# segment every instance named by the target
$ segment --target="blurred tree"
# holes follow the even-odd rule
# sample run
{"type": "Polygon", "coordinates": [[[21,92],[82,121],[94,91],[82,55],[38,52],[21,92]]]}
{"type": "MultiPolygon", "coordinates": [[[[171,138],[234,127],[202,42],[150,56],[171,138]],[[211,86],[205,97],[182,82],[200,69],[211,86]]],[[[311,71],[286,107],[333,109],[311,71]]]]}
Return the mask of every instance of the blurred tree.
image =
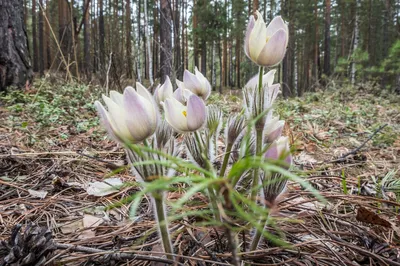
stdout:
{"type": "Polygon", "coordinates": [[[12,86],[22,87],[29,84],[32,78],[32,69],[29,55],[28,42],[24,20],[24,12],[23,0],[2,0],[0,3],[0,91],[5,91],[7,87],[12,86]]]}

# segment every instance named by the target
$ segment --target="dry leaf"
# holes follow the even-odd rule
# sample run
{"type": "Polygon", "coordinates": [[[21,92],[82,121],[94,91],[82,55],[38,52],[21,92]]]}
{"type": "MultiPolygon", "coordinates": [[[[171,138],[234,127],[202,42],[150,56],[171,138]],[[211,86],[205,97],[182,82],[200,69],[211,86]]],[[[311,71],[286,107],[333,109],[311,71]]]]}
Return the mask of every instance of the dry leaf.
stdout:
{"type": "Polygon", "coordinates": [[[28,191],[31,196],[36,198],[43,199],[45,198],[48,192],[40,190],[41,191],[33,190],[29,189],[28,191]]]}
{"type": "Polygon", "coordinates": [[[376,225],[380,225],[386,227],[392,227],[391,223],[384,219],[380,217],[372,211],[369,210],[361,206],[358,207],[356,219],[361,222],[363,222],[376,225]]]}

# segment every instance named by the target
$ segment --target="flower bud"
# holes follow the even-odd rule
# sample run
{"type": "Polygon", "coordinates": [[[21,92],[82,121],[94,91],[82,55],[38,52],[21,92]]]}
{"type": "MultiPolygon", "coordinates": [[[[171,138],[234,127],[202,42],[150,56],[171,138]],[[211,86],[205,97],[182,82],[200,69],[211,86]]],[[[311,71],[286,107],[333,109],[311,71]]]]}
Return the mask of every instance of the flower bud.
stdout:
{"type": "Polygon", "coordinates": [[[283,120],[279,120],[279,118],[277,117],[272,117],[268,119],[267,120],[265,126],[264,134],[265,136],[265,140],[267,143],[271,143],[280,137],[282,133],[285,123],[285,121],[283,120]]]}
{"type": "Polygon", "coordinates": [[[207,100],[207,99],[211,93],[211,86],[209,82],[204,76],[201,72],[198,71],[197,67],[195,67],[195,74],[193,74],[187,70],[184,71],[183,82],[187,89],[205,100],[207,100]]]}
{"type": "Polygon", "coordinates": [[[261,66],[270,67],[276,65],[281,62],[285,55],[288,42],[288,28],[286,24],[280,16],[274,18],[267,27],[260,13],[256,10],[257,20],[251,15],[247,28],[245,38],[245,53],[253,62],[261,66]]]}
{"type": "Polygon", "coordinates": [[[165,81],[162,85],[158,85],[154,93],[154,98],[156,102],[156,103],[160,105],[163,102],[168,98],[173,96],[173,89],[172,84],[169,77],[167,75],[165,81]]]}
{"type": "Polygon", "coordinates": [[[265,158],[273,160],[283,160],[287,164],[287,168],[289,168],[292,163],[292,157],[290,153],[289,142],[288,137],[281,136],[270,145],[268,149],[264,155],[265,158]]]}
{"type": "Polygon", "coordinates": [[[140,142],[151,136],[155,132],[158,122],[158,109],[151,94],[140,83],[136,83],[137,91],[131,87],[127,87],[124,91],[123,95],[115,91],[110,91],[110,97],[103,95],[103,99],[108,108],[108,112],[99,101],[94,102],[97,109],[103,125],[111,136],[111,137],[120,142],[123,143],[127,142],[136,143],[140,142]]]}

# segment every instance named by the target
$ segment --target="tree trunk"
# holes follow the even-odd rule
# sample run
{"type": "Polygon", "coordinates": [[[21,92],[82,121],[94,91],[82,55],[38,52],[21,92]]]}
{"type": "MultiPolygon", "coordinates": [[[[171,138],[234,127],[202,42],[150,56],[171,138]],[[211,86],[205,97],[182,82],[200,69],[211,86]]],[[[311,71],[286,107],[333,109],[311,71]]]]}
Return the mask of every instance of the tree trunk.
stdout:
{"type": "Polygon", "coordinates": [[[32,0],[32,35],[33,53],[33,71],[36,72],[38,71],[39,67],[38,55],[37,36],[37,29],[36,10],[36,0],[32,0]]]}
{"type": "Polygon", "coordinates": [[[325,35],[324,44],[325,48],[324,57],[324,73],[326,76],[330,76],[330,34],[331,18],[330,20],[331,12],[331,0],[325,0],[325,35]]]}
{"type": "MultiPolygon", "coordinates": [[[[289,51],[287,51],[282,63],[282,93],[285,99],[287,99],[290,95],[289,72],[290,73],[289,69],[290,61],[290,46],[288,50],[289,51]]],[[[282,6],[282,12],[284,16],[288,16],[288,11],[287,0],[285,2],[285,0],[281,2],[282,6]]]]}
{"type": "Polygon", "coordinates": [[[43,0],[39,0],[39,25],[38,23],[39,29],[39,68],[40,76],[43,77],[44,75],[44,51],[45,47],[44,42],[44,38],[43,19],[43,0]]]}
{"type": "MultiPolygon", "coordinates": [[[[91,72],[92,72],[91,68],[90,49],[90,36],[89,11],[86,11],[84,15],[84,55],[85,69],[87,77],[90,81],[91,76],[91,72]]],[[[90,0],[85,0],[86,5],[87,4],[89,4],[90,0]]]]}
{"type": "Polygon", "coordinates": [[[145,33],[147,50],[147,55],[148,73],[149,77],[150,85],[153,85],[154,81],[153,80],[152,59],[151,51],[150,38],[150,37],[148,33],[148,23],[147,4],[147,0],[144,0],[144,20],[145,26],[144,24],[145,29],[145,33]]]}
{"type": "MultiPolygon", "coordinates": [[[[354,27],[354,38],[352,50],[352,54],[354,55],[354,53],[358,47],[359,37],[359,13],[357,9],[359,8],[359,0],[356,0],[356,6],[355,11],[356,13],[354,27]]],[[[355,83],[356,71],[356,64],[354,58],[354,56],[351,61],[351,65],[350,80],[352,85],[356,84],[355,83]]]]}
{"type": "Polygon", "coordinates": [[[193,52],[194,62],[194,66],[199,66],[198,55],[198,35],[196,31],[198,30],[197,27],[198,27],[197,18],[197,13],[196,6],[197,0],[193,0],[193,17],[192,21],[193,25],[193,52]]]}
{"type": "Polygon", "coordinates": [[[129,79],[132,78],[132,66],[133,68],[132,61],[132,51],[131,36],[132,28],[131,11],[130,0],[126,0],[126,8],[125,6],[126,12],[126,25],[125,29],[126,37],[125,35],[126,41],[125,39],[126,49],[126,60],[127,64],[126,66],[127,76],[129,79]]]}
{"type": "Polygon", "coordinates": [[[2,0],[0,3],[0,91],[5,91],[8,86],[13,86],[22,87],[30,83],[33,75],[32,71],[31,62],[29,56],[29,51],[26,30],[24,23],[23,0],[2,0]]]}
{"type": "Polygon", "coordinates": [[[253,0],[253,13],[254,13],[258,10],[259,6],[259,0],[253,0]]]}
{"type": "MultiPolygon", "coordinates": [[[[226,87],[227,85],[227,64],[228,48],[227,44],[228,40],[227,31],[227,25],[224,25],[223,38],[222,60],[222,67],[221,71],[222,81],[221,87],[226,87]]],[[[224,5],[225,10],[225,14],[229,14],[228,13],[227,7],[228,8],[227,0],[225,0],[225,7],[224,5]]]]}
{"type": "Polygon", "coordinates": [[[105,67],[105,34],[104,15],[104,11],[103,0],[99,0],[99,43],[100,63],[100,69],[104,67],[105,67]]]}
{"type": "Polygon", "coordinates": [[[171,10],[169,0],[161,0],[160,3],[160,42],[161,46],[160,51],[160,64],[161,84],[165,81],[166,76],[171,76],[172,65],[172,61],[171,28],[171,10]]]}
{"type": "Polygon", "coordinates": [[[315,16],[315,26],[314,53],[314,68],[315,82],[318,87],[319,81],[319,77],[318,64],[319,56],[318,52],[319,46],[319,37],[318,30],[319,32],[318,17],[318,0],[315,0],[315,6],[314,10],[315,16]]]}

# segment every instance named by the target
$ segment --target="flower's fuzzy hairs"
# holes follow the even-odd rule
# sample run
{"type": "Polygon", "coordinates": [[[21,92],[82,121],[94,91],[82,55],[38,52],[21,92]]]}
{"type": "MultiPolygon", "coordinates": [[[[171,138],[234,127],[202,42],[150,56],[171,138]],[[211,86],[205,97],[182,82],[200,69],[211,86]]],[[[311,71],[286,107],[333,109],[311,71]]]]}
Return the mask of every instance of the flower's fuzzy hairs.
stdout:
{"type": "Polygon", "coordinates": [[[222,118],[223,114],[221,110],[222,109],[215,105],[210,105],[208,106],[207,117],[207,128],[210,135],[215,136],[219,135],[220,132],[222,127],[222,118]]]}
{"type": "Polygon", "coordinates": [[[239,114],[235,114],[237,115],[231,115],[228,119],[227,124],[225,130],[225,144],[226,146],[234,144],[238,138],[242,133],[246,126],[246,122],[245,118],[241,115],[239,114]]]}
{"type": "Polygon", "coordinates": [[[278,173],[262,172],[261,175],[262,189],[266,203],[266,204],[270,205],[274,205],[275,202],[279,195],[283,193],[285,190],[287,182],[287,178],[282,175],[283,174],[278,173]]]}
{"type": "Polygon", "coordinates": [[[185,135],[184,140],[185,145],[187,150],[187,153],[191,160],[198,164],[199,166],[203,168],[207,168],[209,162],[213,163],[214,154],[213,153],[213,144],[205,134],[199,134],[201,143],[198,142],[194,135],[196,133],[193,133],[185,135]]]}
{"type": "Polygon", "coordinates": [[[212,152],[213,158],[217,152],[217,142],[219,135],[220,135],[223,123],[223,114],[221,108],[215,105],[210,105],[209,107],[208,105],[207,118],[206,126],[207,130],[207,137],[209,140],[210,152],[212,152]]]}
{"type": "Polygon", "coordinates": [[[174,132],[171,126],[164,120],[162,120],[156,130],[155,135],[156,148],[160,150],[163,150],[164,148],[170,141],[173,136],[174,132]]]}

